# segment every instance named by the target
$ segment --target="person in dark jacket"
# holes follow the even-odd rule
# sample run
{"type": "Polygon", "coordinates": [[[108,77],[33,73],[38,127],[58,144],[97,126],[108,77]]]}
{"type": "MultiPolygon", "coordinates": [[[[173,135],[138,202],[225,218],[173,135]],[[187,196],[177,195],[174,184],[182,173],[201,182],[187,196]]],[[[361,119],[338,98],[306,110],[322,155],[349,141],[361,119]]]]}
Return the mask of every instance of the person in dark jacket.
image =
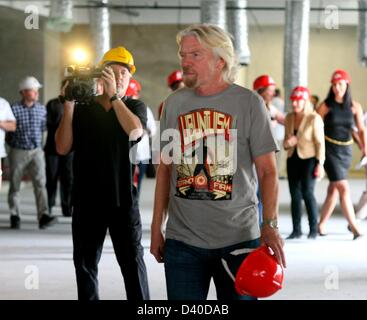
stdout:
{"type": "MultiPolygon", "coordinates": [[[[72,165],[73,157],[73,151],[66,155],[59,155],[56,150],[55,138],[55,134],[63,115],[63,104],[56,98],[49,101],[46,106],[47,114],[47,137],[46,144],[44,148],[46,164],[46,185],[49,208],[49,213],[52,214],[52,209],[55,205],[56,199],[58,180],[60,183],[60,199],[63,216],[71,216],[71,193],[73,181],[72,165]]],[[[62,83],[62,87],[65,86],[65,79],[62,83]]]]}

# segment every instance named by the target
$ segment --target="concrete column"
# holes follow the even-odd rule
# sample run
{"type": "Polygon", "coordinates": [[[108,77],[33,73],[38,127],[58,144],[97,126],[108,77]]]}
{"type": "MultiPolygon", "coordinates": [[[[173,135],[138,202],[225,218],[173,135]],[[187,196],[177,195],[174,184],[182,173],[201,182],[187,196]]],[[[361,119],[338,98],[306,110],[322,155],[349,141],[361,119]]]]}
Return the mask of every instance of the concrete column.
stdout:
{"type": "Polygon", "coordinates": [[[214,24],[220,27],[225,30],[226,30],[226,1],[224,0],[202,0],[201,3],[200,7],[201,7],[200,13],[201,19],[201,23],[205,23],[214,24]]]}
{"type": "Polygon", "coordinates": [[[242,65],[248,65],[250,62],[250,51],[248,43],[248,28],[247,13],[245,9],[238,9],[241,8],[246,8],[247,4],[247,0],[231,0],[227,2],[227,7],[239,8],[237,9],[227,9],[227,20],[228,32],[232,34],[233,36],[234,47],[239,58],[239,63],[242,65]]]}
{"type": "MultiPolygon", "coordinates": [[[[111,46],[110,25],[109,11],[107,5],[109,0],[102,0],[98,3],[99,7],[89,9],[90,25],[93,42],[94,52],[95,56],[95,63],[98,63],[102,58],[104,53],[109,50],[111,46]]],[[[89,5],[96,5],[96,1],[89,1],[89,5]]]]}
{"type": "Polygon", "coordinates": [[[60,69],[61,63],[61,54],[62,50],[61,45],[60,33],[48,30],[45,30],[44,35],[44,50],[45,54],[44,59],[44,67],[43,88],[41,89],[43,94],[43,102],[46,104],[48,100],[49,100],[59,95],[61,82],[62,78],[62,70],[60,69]]]}
{"type": "Polygon", "coordinates": [[[284,49],[284,71],[283,80],[285,96],[285,100],[287,101],[293,87],[300,85],[307,86],[308,78],[308,61],[309,39],[309,20],[310,4],[309,0],[293,0],[286,2],[286,13],[284,49]]]}
{"type": "Polygon", "coordinates": [[[365,67],[367,67],[367,0],[360,0],[359,3],[359,9],[364,11],[359,11],[358,37],[358,54],[359,62],[365,67]]]}

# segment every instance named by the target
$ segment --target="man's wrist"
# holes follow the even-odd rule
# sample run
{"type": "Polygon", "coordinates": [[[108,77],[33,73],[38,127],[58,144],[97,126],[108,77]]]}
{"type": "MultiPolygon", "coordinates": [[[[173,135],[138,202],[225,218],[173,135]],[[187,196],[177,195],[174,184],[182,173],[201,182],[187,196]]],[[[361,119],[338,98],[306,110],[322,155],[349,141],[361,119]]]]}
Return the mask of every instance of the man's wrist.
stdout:
{"type": "Polygon", "coordinates": [[[68,100],[65,96],[59,95],[58,97],[59,101],[61,104],[65,104],[66,102],[73,103],[74,103],[74,100],[68,100]]]}
{"type": "Polygon", "coordinates": [[[119,97],[117,93],[116,93],[112,95],[109,100],[111,104],[113,101],[119,100],[119,97]]]}

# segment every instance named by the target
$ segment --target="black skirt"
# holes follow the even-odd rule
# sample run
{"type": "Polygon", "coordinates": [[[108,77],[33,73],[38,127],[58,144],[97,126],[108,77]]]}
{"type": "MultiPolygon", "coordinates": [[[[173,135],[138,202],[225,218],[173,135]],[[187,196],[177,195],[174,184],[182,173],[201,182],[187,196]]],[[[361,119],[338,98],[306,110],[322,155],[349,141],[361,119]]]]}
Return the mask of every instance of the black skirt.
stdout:
{"type": "Polygon", "coordinates": [[[330,181],[337,181],[346,179],[350,167],[352,162],[352,145],[342,146],[344,145],[338,145],[325,141],[326,157],[324,165],[325,171],[330,181]]]}

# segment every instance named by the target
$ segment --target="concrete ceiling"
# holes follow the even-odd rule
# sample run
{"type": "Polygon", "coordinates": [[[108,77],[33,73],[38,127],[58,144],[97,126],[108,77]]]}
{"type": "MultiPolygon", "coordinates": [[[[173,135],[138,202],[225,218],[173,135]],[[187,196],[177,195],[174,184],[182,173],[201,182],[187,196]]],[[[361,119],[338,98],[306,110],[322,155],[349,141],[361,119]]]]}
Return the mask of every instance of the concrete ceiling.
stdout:
{"type": "MultiPolygon", "coordinates": [[[[110,9],[111,24],[187,24],[199,22],[200,18],[199,5],[200,7],[200,0],[158,0],[154,1],[142,0],[127,1],[121,0],[109,0],[110,5],[143,7],[130,9],[138,14],[138,16],[129,15],[116,9],[110,9]],[[161,6],[170,6],[177,7],[174,9],[162,9],[161,6]],[[196,7],[192,9],[177,9],[178,6],[187,7],[196,7]],[[159,8],[151,8],[156,5],[159,8]]],[[[358,0],[345,1],[333,0],[311,0],[311,8],[322,8],[322,10],[312,10],[310,15],[311,25],[322,26],[329,15],[328,9],[335,8],[339,8],[338,15],[340,25],[356,25],[358,22],[358,13],[355,11],[345,11],[342,9],[353,9],[358,8],[358,0]]],[[[268,7],[284,8],[286,0],[274,0],[262,1],[248,0],[248,7],[256,7],[257,9],[248,11],[249,23],[252,25],[279,25],[284,24],[284,12],[281,10],[263,10],[268,7]]],[[[49,0],[37,1],[16,0],[0,1],[0,5],[10,7],[24,11],[26,7],[31,5],[36,6],[40,14],[47,17],[49,13],[49,0]]],[[[73,21],[76,24],[85,24],[89,23],[88,9],[79,7],[88,5],[88,0],[74,0],[73,21]]]]}

